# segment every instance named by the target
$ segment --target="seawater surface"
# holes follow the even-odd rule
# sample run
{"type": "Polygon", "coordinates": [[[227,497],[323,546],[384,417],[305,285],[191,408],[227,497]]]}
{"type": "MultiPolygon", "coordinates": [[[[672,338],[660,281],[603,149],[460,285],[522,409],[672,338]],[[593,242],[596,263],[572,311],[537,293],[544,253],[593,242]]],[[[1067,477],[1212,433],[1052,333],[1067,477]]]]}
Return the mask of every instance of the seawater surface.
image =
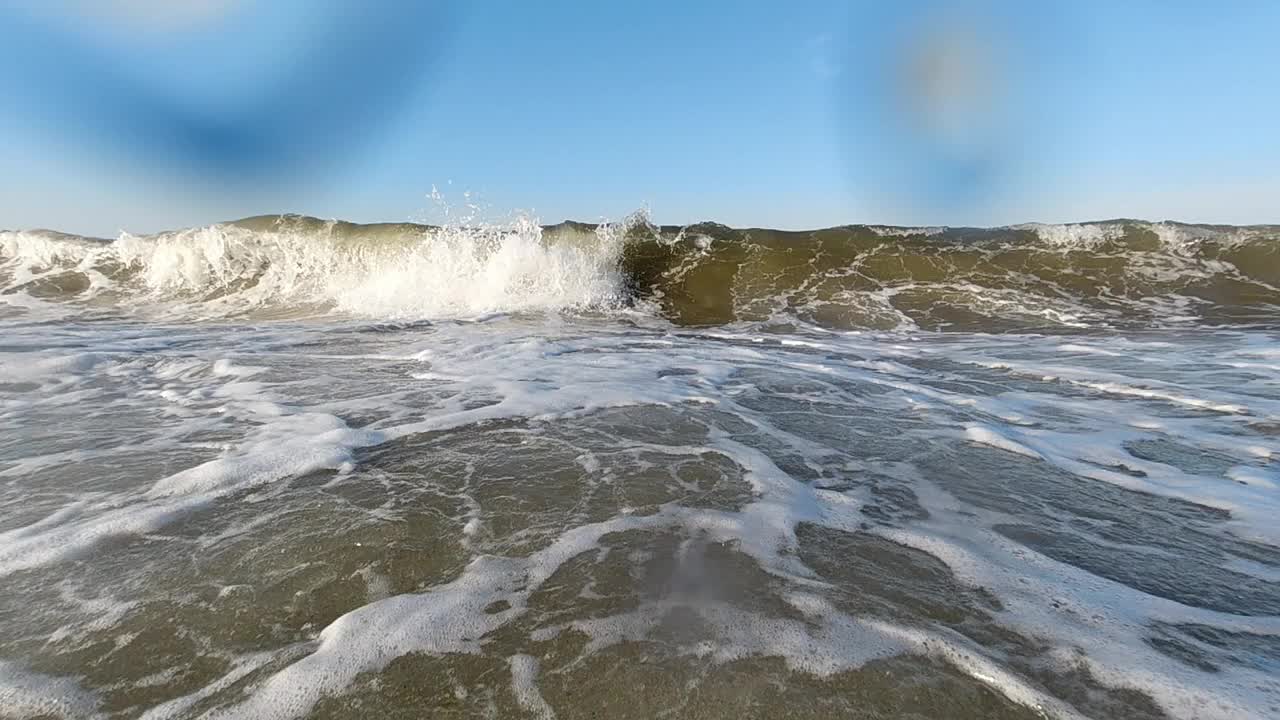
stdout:
{"type": "Polygon", "coordinates": [[[1274,229],[1116,223],[967,230],[856,227],[808,233],[652,227],[640,217],[615,226],[362,227],[286,216],[108,242],[43,232],[0,232],[0,717],[211,718],[489,717],[542,718],[1267,718],[1280,715],[1280,267],[1274,229]]]}

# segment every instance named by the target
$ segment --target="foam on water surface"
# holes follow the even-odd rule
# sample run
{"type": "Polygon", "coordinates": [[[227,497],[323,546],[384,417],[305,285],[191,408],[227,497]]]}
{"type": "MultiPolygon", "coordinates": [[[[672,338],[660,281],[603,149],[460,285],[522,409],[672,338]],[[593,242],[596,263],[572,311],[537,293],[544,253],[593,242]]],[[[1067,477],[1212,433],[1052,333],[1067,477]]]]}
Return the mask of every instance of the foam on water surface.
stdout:
{"type": "Polygon", "coordinates": [[[6,715],[17,717],[60,717],[87,718],[97,716],[99,699],[79,686],[72,678],[48,676],[25,669],[12,662],[0,661],[0,706],[6,715]]]}
{"type": "Polygon", "coordinates": [[[530,656],[517,654],[511,657],[512,689],[520,706],[540,720],[554,720],[556,714],[549,704],[543,699],[536,686],[536,676],[539,666],[537,659],[530,656]]]}
{"type": "MultiPolygon", "coordinates": [[[[265,245],[250,227],[103,242],[5,235],[2,248],[30,259],[8,282],[35,282],[39,262],[108,267],[96,253],[139,269],[90,290],[100,299],[136,281],[172,312],[146,318],[89,300],[69,311],[34,304],[0,323],[0,701],[17,717],[280,718],[454,712],[461,716],[574,717],[590,706],[634,713],[830,716],[865,710],[886,716],[1266,718],[1280,713],[1280,491],[1275,460],[1280,414],[1276,335],[1261,327],[1011,334],[854,330],[777,315],[705,328],[682,325],[619,299],[621,246],[589,229],[558,247],[532,223],[477,247],[353,243],[336,232],[329,247],[359,269],[343,281],[324,274],[322,315],[194,322],[189,307],[292,293],[315,300],[320,263],[305,246],[265,245]],[[364,281],[388,263],[409,268],[383,286],[364,281]],[[426,282],[443,270],[468,279],[441,292],[426,282]]],[[[1052,247],[1092,248],[1151,239],[1110,228],[1027,229],[1052,247]]],[[[872,235],[897,242],[936,236],[890,229],[872,235]]],[[[718,252],[724,233],[709,227],[702,252],[718,252]]]]}

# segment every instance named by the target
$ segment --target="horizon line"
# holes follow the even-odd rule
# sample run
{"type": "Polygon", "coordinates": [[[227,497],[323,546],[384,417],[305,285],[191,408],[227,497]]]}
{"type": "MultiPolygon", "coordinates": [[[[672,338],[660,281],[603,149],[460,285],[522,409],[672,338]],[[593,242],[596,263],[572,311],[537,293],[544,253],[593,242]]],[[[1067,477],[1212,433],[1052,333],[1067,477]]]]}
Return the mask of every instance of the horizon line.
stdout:
{"type": "MultiPolygon", "coordinates": [[[[801,229],[774,228],[756,225],[730,225],[709,219],[686,223],[667,223],[649,222],[662,230],[677,230],[705,226],[716,226],[735,231],[763,231],[802,234],[846,229],[869,228],[881,228],[899,230],[1016,230],[1039,226],[1083,226],[1134,223],[1153,225],[1163,224],[1206,229],[1280,229],[1280,222],[1239,224],[1231,223],[1191,222],[1171,219],[1151,220],[1133,217],[1117,217],[1104,219],[1058,222],[1028,221],[994,225],[903,224],[894,223],[854,222],[801,229]]],[[[437,229],[448,226],[443,224],[413,221],[382,221],[360,222],[338,218],[327,218],[304,213],[283,212],[253,215],[233,219],[187,225],[138,234],[142,236],[158,235],[199,228],[290,220],[363,227],[384,227],[401,226],[425,229],[437,229]]],[[[579,226],[593,229],[624,221],[629,215],[619,220],[584,221],[567,218],[555,223],[537,223],[541,229],[550,229],[565,226],[579,226]]],[[[26,228],[0,228],[0,232],[46,232],[92,239],[108,240],[109,238],[68,232],[48,227],[30,227],[26,228]]],[[[462,223],[464,227],[497,223],[462,223]]],[[[132,234],[128,230],[120,229],[117,233],[132,234]]]]}

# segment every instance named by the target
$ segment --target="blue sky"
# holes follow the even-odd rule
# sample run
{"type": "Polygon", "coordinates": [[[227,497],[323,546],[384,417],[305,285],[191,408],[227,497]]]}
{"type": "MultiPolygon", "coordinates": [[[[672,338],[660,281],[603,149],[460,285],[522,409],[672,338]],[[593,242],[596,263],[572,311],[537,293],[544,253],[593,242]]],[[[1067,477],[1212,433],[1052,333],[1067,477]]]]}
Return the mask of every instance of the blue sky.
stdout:
{"type": "Polygon", "coordinates": [[[661,223],[712,219],[734,225],[804,228],[852,222],[975,225],[1129,217],[1239,223],[1280,222],[1280,3],[1096,2],[746,2],[356,2],[220,0],[13,0],[0,13],[0,180],[0,227],[50,227],[102,235],[155,229],[286,210],[362,221],[439,219],[429,194],[434,185],[456,206],[468,191],[493,219],[524,209],[544,220],[617,218],[643,206],[661,223]]]}

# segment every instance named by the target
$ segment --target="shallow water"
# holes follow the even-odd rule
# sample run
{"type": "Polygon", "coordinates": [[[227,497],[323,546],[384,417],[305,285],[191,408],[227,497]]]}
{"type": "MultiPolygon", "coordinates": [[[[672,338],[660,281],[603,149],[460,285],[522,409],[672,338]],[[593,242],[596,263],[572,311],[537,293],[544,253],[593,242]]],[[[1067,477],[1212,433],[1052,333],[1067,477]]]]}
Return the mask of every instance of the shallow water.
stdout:
{"type": "Polygon", "coordinates": [[[685,327],[643,307],[496,313],[477,318],[387,322],[341,314],[185,319],[171,307],[54,301],[17,291],[0,309],[0,717],[198,718],[500,717],[1263,718],[1280,714],[1280,342],[1268,328],[1205,326],[1013,334],[854,331],[802,322],[685,327]]]}

